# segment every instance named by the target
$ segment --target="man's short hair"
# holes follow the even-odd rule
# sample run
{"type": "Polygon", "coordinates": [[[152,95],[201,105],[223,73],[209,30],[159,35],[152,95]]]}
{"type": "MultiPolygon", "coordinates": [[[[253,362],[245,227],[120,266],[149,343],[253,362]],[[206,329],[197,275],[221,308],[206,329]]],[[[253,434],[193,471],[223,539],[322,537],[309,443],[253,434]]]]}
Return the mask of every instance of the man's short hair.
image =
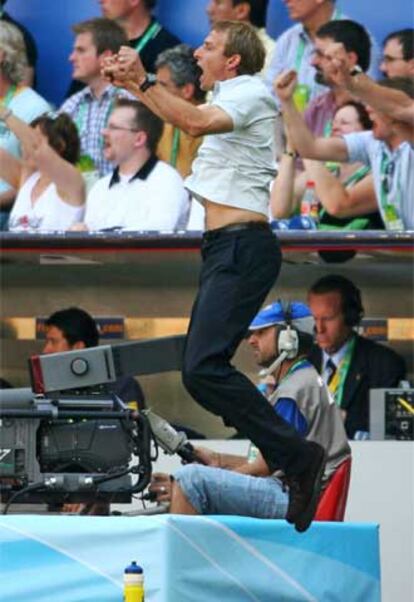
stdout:
{"type": "Polygon", "coordinates": [[[54,313],[46,320],[45,325],[48,327],[53,326],[62,331],[64,337],[71,346],[79,342],[83,342],[86,347],[93,347],[98,345],[99,341],[99,334],[95,320],[85,311],[77,307],[71,307],[66,309],[60,310],[54,313]]]}
{"type": "Polygon", "coordinates": [[[228,33],[224,51],[224,56],[229,57],[236,54],[240,56],[240,63],[237,70],[238,75],[254,75],[262,70],[265,62],[265,49],[253,26],[247,23],[232,21],[219,21],[212,26],[213,31],[228,33]]]}
{"type": "Polygon", "coordinates": [[[147,149],[154,155],[163,131],[163,121],[141,102],[135,100],[124,98],[118,98],[115,104],[115,108],[130,108],[134,111],[133,128],[145,132],[147,136],[147,149]]]}
{"type": "Polygon", "coordinates": [[[384,41],[383,45],[386,46],[387,42],[394,39],[398,40],[402,48],[402,53],[404,61],[408,61],[414,58],[414,28],[407,28],[398,31],[392,32],[388,34],[384,41]]]}
{"type": "Polygon", "coordinates": [[[158,0],[143,0],[144,7],[148,10],[151,11],[155,8],[157,1],[158,0]]]}
{"type": "Polygon", "coordinates": [[[371,41],[367,30],[361,24],[350,20],[333,20],[326,23],[319,28],[316,33],[316,37],[321,38],[330,38],[338,43],[342,43],[347,52],[354,52],[357,56],[357,62],[364,72],[368,70],[370,64],[371,52],[371,41]]]}
{"type": "Polygon", "coordinates": [[[364,309],[362,304],[361,291],[352,281],[342,275],[330,274],[319,279],[309,289],[308,294],[313,294],[318,295],[336,292],[340,295],[341,301],[341,310],[344,316],[345,322],[347,325],[352,327],[358,325],[364,314],[364,309]]]}
{"type": "Polygon", "coordinates": [[[174,47],[166,49],[158,55],[155,65],[156,69],[164,67],[168,68],[170,72],[172,80],[176,86],[181,87],[189,83],[193,84],[194,88],[194,98],[198,101],[203,101],[206,95],[205,91],[201,90],[200,85],[200,79],[201,71],[194,56],[194,52],[192,48],[186,44],[180,44],[174,47]]]}
{"type": "Polygon", "coordinates": [[[85,33],[90,33],[97,51],[98,56],[99,55],[108,50],[115,54],[119,51],[120,47],[124,45],[128,45],[128,39],[124,30],[119,24],[112,20],[104,18],[95,18],[75,24],[72,28],[73,32],[77,35],[85,33]]]}
{"type": "Polygon", "coordinates": [[[265,27],[266,23],[267,10],[268,6],[268,0],[232,0],[233,7],[239,4],[245,3],[250,6],[250,12],[249,19],[250,23],[256,27],[261,28],[265,27]]]}
{"type": "Polygon", "coordinates": [[[410,77],[394,77],[392,78],[383,78],[378,81],[378,85],[388,88],[396,90],[403,92],[412,99],[414,99],[414,78],[410,77]]]}
{"type": "Polygon", "coordinates": [[[3,76],[14,85],[19,84],[24,78],[27,66],[28,66],[26,48],[23,35],[19,29],[14,25],[3,20],[0,20],[0,49],[3,55],[0,67],[3,76]]]}

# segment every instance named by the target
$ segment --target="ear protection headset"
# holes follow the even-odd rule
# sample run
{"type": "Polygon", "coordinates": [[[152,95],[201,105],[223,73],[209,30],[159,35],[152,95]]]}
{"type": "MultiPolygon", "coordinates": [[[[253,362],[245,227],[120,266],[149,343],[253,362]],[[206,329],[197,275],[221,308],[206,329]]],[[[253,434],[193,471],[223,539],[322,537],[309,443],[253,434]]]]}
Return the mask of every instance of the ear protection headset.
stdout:
{"type": "Polygon", "coordinates": [[[299,333],[292,325],[292,316],[290,303],[285,305],[281,302],[285,319],[286,327],[281,328],[276,330],[277,334],[276,347],[279,356],[282,353],[286,354],[284,359],[293,359],[297,357],[299,349],[299,333]]]}
{"type": "Polygon", "coordinates": [[[299,339],[300,333],[292,325],[290,302],[286,306],[280,301],[282,306],[285,319],[286,327],[276,328],[276,345],[277,357],[273,363],[269,367],[262,371],[262,375],[265,376],[273,373],[280,364],[286,359],[293,359],[297,357],[299,350],[299,339]]]}

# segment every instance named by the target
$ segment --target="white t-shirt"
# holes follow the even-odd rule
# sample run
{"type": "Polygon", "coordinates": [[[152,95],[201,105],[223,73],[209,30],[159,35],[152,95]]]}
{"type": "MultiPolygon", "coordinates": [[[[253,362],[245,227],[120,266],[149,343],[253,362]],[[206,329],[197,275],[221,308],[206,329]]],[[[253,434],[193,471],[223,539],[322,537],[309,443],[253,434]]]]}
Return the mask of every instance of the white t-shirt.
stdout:
{"type": "Polygon", "coordinates": [[[183,181],[181,177],[175,169],[152,156],[136,174],[126,176],[119,173],[118,169],[97,181],[88,194],[86,207],[85,222],[89,230],[118,229],[129,231],[170,231],[184,228],[188,218],[189,204],[188,195],[184,188],[183,181]]]}
{"type": "Polygon", "coordinates": [[[227,133],[206,135],[192,166],[192,173],[185,181],[186,186],[194,197],[201,202],[204,199],[232,207],[258,212],[268,216],[269,186],[276,173],[274,157],[274,124],[277,112],[274,99],[268,91],[260,76],[243,75],[235,78],[215,83],[211,105],[220,107],[232,118],[234,129],[227,133]]]}
{"type": "Polygon", "coordinates": [[[70,228],[73,224],[82,220],[84,211],[84,206],[73,206],[62,200],[57,191],[55,184],[51,183],[43,192],[33,205],[31,198],[32,191],[40,177],[40,172],[34,172],[24,183],[20,189],[17,196],[9,218],[9,230],[16,232],[64,231],[70,228]]]}

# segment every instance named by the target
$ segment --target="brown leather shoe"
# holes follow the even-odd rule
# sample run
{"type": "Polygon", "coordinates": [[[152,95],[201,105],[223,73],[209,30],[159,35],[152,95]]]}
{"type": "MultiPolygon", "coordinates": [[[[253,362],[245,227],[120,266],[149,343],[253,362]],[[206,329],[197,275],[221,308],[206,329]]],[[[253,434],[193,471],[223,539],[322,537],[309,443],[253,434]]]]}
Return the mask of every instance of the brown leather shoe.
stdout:
{"type": "Polygon", "coordinates": [[[298,475],[293,475],[286,478],[286,482],[289,487],[289,504],[286,519],[288,522],[294,524],[297,531],[302,532],[306,531],[310,525],[316,512],[318,502],[321,488],[321,482],[324,471],[326,460],[326,454],[324,448],[317,443],[308,441],[308,454],[312,456],[310,461],[306,470],[298,475]]]}

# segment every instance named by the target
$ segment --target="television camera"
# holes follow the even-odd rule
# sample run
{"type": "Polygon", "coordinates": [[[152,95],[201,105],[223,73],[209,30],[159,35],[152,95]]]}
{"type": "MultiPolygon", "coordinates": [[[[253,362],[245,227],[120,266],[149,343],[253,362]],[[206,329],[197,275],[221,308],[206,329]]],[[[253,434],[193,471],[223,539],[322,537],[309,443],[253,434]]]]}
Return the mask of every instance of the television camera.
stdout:
{"type": "Polygon", "coordinates": [[[193,450],[184,433],[178,432],[166,421],[149,410],[139,411],[130,408],[118,397],[109,391],[109,384],[122,376],[160,373],[181,368],[184,336],[174,336],[136,342],[108,345],[54,354],[33,356],[29,361],[32,388],[0,390],[0,501],[7,501],[7,507],[18,498],[21,503],[56,503],[102,501],[128,503],[133,495],[143,491],[149,483],[151,476],[152,449],[151,442],[153,438],[168,454],[177,453],[187,462],[194,460],[193,450]],[[138,461],[132,462],[134,455],[138,461]]]}

